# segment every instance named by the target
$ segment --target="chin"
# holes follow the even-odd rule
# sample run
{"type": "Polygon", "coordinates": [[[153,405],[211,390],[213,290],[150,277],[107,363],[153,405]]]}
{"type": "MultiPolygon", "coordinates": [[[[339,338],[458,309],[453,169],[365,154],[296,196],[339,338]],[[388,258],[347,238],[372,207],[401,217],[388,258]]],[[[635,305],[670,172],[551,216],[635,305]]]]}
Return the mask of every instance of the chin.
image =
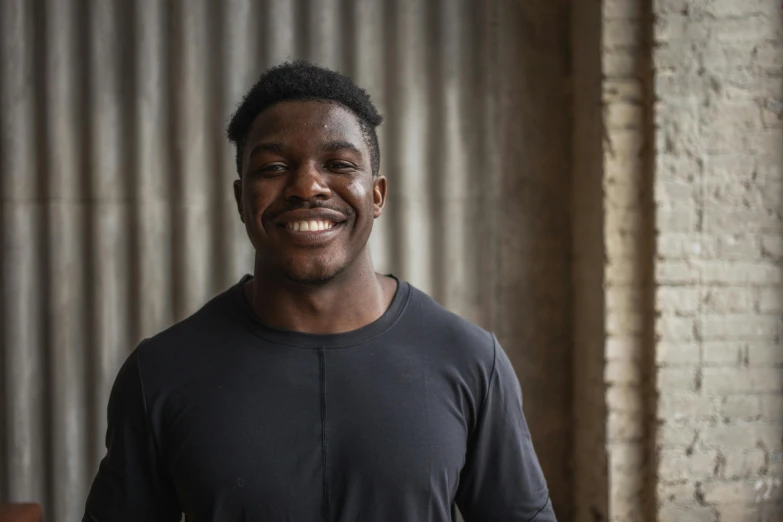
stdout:
{"type": "Polygon", "coordinates": [[[285,276],[291,281],[301,285],[312,286],[322,286],[330,282],[345,270],[345,266],[332,267],[326,266],[308,266],[301,269],[290,268],[284,272],[285,276]]]}

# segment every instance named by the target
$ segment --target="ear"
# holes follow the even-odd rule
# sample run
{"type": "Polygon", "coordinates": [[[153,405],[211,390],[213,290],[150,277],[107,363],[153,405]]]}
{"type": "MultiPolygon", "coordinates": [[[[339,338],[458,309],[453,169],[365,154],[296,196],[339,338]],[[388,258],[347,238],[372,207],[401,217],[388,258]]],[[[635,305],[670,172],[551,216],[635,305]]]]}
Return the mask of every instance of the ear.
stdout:
{"type": "Polygon", "coordinates": [[[378,175],[373,177],[373,208],[374,218],[378,219],[381,215],[385,204],[387,192],[387,181],[385,176],[378,175]]]}
{"type": "Polygon", "coordinates": [[[242,202],[242,179],[238,179],[233,182],[233,186],[235,198],[240,219],[243,223],[245,222],[244,217],[242,202]]]}

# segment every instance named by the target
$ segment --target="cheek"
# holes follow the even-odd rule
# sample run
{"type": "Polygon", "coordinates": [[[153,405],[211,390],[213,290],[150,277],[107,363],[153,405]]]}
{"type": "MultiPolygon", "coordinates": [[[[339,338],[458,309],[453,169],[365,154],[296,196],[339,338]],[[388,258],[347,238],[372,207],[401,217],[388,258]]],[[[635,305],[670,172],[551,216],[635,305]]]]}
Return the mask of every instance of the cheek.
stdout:
{"type": "Polygon", "coordinates": [[[258,185],[254,185],[247,188],[245,192],[245,205],[250,214],[254,216],[262,212],[268,206],[268,202],[266,200],[267,191],[262,190],[258,185]]]}
{"type": "Polygon", "coordinates": [[[372,208],[372,184],[363,179],[354,179],[349,183],[348,188],[353,199],[359,208],[360,209],[372,208]]]}

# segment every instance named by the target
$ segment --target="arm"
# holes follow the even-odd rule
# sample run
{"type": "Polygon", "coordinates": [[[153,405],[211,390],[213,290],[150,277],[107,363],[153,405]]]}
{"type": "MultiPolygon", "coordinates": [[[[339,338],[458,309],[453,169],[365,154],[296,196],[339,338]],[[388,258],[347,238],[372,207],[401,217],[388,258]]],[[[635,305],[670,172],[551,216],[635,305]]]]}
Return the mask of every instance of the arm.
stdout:
{"type": "Polygon", "coordinates": [[[466,462],[460,476],[460,482],[456,498],[457,504],[466,522],[556,522],[546,483],[531,441],[529,430],[522,409],[522,397],[519,383],[509,360],[493,336],[495,344],[495,360],[486,396],[470,439],[466,462]]]}
{"type": "Polygon", "coordinates": [[[112,389],[108,407],[108,427],[106,437],[107,453],[101,463],[87,499],[83,522],[147,522],[178,522],[181,517],[181,512],[172,486],[165,473],[151,430],[146,410],[146,401],[142,384],[137,349],[126,361],[120,370],[112,389]]]}

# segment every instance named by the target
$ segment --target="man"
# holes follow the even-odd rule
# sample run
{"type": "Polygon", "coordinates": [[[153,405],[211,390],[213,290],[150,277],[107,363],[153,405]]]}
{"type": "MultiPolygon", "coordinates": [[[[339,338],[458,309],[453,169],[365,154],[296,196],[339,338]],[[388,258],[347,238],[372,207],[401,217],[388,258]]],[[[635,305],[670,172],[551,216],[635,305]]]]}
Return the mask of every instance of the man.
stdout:
{"type": "Polygon", "coordinates": [[[184,511],[189,521],[441,522],[454,520],[455,504],[468,522],[555,521],[546,485],[523,417],[520,388],[508,359],[492,334],[448,312],[403,280],[375,273],[367,243],[375,220],[383,213],[388,180],[379,174],[380,155],[375,128],[383,121],[366,93],[345,76],[300,61],[269,69],[250,90],[230,122],[227,135],[235,145],[239,179],[233,183],[238,212],[256,252],[254,272],[181,323],[140,344],[120,370],[109,401],[108,447],[87,501],[84,521],[178,521],[184,511]]]}

